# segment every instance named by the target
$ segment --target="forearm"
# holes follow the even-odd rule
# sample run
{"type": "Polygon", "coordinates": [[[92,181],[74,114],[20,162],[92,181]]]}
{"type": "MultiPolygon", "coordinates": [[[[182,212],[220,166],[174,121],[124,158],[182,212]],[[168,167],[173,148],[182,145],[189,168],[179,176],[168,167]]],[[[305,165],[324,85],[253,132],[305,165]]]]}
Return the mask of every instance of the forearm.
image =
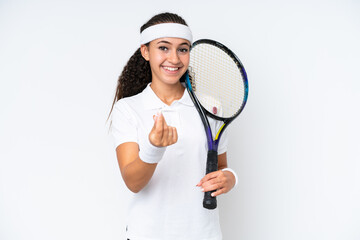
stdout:
{"type": "Polygon", "coordinates": [[[126,144],[126,149],[120,146],[119,153],[118,159],[125,158],[125,160],[120,166],[123,178],[128,188],[135,193],[138,192],[146,186],[152,177],[158,163],[161,159],[165,151],[167,146],[171,145],[177,142],[177,133],[176,128],[167,125],[162,114],[161,113],[154,116],[154,125],[149,135],[149,141],[144,141],[139,152],[138,145],[130,144],[126,144]]]}
{"type": "Polygon", "coordinates": [[[139,156],[139,147],[137,143],[132,142],[128,142],[122,144],[117,147],[116,152],[121,174],[124,181],[127,187],[133,192],[138,192],[145,187],[150,180],[155,170],[157,165],[156,163],[152,164],[142,161],[139,156]]]}
{"type": "Polygon", "coordinates": [[[125,183],[128,188],[133,192],[137,193],[147,185],[153,175],[154,172],[156,168],[157,164],[151,164],[143,162],[138,156],[136,159],[125,166],[121,169],[121,173],[125,183]]]}

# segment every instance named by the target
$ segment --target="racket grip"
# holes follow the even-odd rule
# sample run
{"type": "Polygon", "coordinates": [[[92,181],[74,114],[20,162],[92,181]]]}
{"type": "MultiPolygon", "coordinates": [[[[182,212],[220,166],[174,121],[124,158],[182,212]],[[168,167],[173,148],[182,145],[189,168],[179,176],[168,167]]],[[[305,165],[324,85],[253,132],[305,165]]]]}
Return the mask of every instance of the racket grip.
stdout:
{"type": "MultiPolygon", "coordinates": [[[[216,171],[217,171],[218,167],[218,155],[217,151],[211,150],[209,150],[208,153],[207,159],[206,174],[216,171]]],[[[212,197],[211,194],[211,193],[215,192],[215,190],[207,192],[204,193],[203,207],[207,209],[215,209],[217,206],[217,202],[216,197],[212,197]]]]}

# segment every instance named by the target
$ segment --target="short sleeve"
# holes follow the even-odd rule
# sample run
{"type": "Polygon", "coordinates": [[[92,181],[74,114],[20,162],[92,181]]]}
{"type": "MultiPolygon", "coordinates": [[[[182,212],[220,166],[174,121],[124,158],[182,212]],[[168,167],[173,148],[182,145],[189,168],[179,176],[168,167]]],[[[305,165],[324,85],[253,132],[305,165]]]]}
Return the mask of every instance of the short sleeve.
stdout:
{"type": "Polygon", "coordinates": [[[119,100],[114,106],[111,118],[111,124],[110,131],[113,138],[115,148],[121,144],[127,142],[134,142],[138,143],[137,125],[136,120],[132,111],[128,105],[125,101],[119,100]]]}

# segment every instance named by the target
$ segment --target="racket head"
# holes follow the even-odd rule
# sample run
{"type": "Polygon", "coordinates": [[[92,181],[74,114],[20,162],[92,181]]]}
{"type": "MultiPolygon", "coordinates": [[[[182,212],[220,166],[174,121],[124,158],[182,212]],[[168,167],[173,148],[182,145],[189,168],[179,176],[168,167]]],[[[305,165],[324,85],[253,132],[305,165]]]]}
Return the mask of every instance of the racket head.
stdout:
{"type": "Polygon", "coordinates": [[[230,122],[240,114],[244,108],[246,104],[248,96],[248,81],[245,69],[239,58],[228,48],[224,45],[216,41],[208,39],[200,39],[193,43],[190,53],[190,61],[188,70],[189,76],[189,81],[187,85],[196,97],[207,115],[215,119],[226,122],[230,122]]]}

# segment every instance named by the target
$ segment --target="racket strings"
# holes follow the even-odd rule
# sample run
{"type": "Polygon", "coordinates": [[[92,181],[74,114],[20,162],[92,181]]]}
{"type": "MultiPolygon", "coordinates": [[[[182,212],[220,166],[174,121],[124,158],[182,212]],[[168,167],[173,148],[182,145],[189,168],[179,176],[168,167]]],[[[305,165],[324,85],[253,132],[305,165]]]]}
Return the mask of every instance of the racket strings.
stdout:
{"type": "Polygon", "coordinates": [[[221,49],[210,44],[200,44],[195,46],[191,51],[189,73],[191,77],[191,81],[194,92],[202,106],[209,112],[215,115],[226,118],[230,118],[236,114],[240,109],[244,101],[245,91],[243,77],[236,63],[233,58],[221,49]]]}

